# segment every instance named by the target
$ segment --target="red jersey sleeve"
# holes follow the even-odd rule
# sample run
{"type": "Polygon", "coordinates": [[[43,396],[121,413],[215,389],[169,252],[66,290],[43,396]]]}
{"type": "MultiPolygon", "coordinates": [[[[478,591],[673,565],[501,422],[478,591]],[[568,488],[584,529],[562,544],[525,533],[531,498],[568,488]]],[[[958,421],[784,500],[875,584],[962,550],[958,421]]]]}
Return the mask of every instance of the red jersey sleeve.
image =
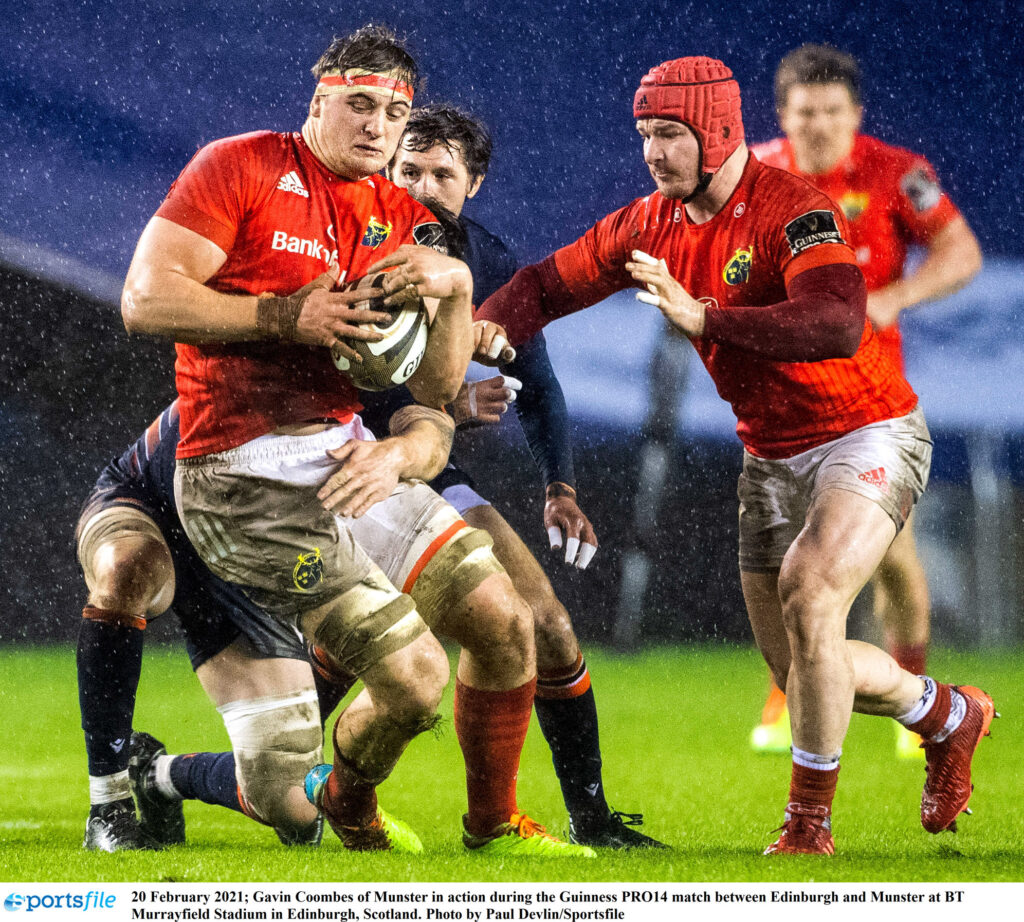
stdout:
{"type": "Polygon", "coordinates": [[[199,150],[172,185],[165,199],[155,214],[180,225],[206,238],[226,252],[230,251],[243,218],[259,194],[253,180],[265,172],[248,168],[254,159],[253,135],[243,135],[216,141],[199,150]]]}
{"type": "Polygon", "coordinates": [[[849,228],[843,212],[827,197],[802,180],[788,175],[786,186],[777,186],[779,193],[774,196],[773,206],[766,216],[765,231],[767,236],[766,245],[774,260],[774,264],[782,269],[784,280],[787,287],[795,277],[806,270],[836,264],[856,264],[854,253],[849,244],[849,228]]]}
{"type": "Polygon", "coordinates": [[[634,286],[635,282],[625,268],[631,249],[639,245],[640,225],[638,213],[645,200],[641,199],[603,218],[575,242],[555,252],[553,256],[559,274],[567,289],[578,302],[577,310],[595,304],[617,291],[634,286]]]}
{"type": "Polygon", "coordinates": [[[943,190],[931,164],[922,157],[908,154],[896,186],[896,215],[910,240],[921,245],[926,245],[953,220],[961,214],[943,190]]]}
{"type": "Polygon", "coordinates": [[[591,306],[613,293],[636,284],[624,267],[630,248],[639,244],[637,210],[646,200],[642,199],[602,219],[582,237],[538,263],[519,270],[512,279],[484,301],[475,314],[475,319],[494,321],[504,327],[512,345],[523,344],[551,321],[591,306]]]}

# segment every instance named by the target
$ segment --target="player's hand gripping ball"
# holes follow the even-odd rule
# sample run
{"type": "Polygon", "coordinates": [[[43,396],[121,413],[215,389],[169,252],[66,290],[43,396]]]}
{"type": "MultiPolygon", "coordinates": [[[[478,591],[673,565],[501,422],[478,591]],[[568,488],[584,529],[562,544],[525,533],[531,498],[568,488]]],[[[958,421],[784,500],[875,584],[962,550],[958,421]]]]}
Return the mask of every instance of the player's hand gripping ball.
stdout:
{"type": "MultiPolygon", "coordinates": [[[[427,310],[421,298],[389,306],[384,305],[383,298],[378,297],[354,304],[354,308],[391,313],[391,322],[367,324],[370,330],[383,334],[383,338],[375,342],[353,340],[345,342],[363,359],[361,363],[351,361],[336,349],[332,349],[332,358],[337,368],[348,376],[357,388],[370,391],[383,391],[400,385],[407,381],[417,369],[424,354],[428,339],[429,321],[427,310]]],[[[347,285],[345,290],[364,288],[380,288],[385,274],[379,273],[356,280],[347,285]]]]}

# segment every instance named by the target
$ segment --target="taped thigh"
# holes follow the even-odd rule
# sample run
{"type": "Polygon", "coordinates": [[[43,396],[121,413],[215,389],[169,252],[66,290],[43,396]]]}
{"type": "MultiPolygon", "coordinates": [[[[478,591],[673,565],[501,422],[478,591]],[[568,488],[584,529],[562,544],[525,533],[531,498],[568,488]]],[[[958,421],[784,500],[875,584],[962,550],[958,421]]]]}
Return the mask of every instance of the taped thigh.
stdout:
{"type": "MultiPolygon", "coordinates": [[[[142,510],[126,505],[114,505],[101,509],[89,518],[80,529],[77,554],[89,592],[96,590],[98,579],[94,566],[97,551],[105,544],[124,540],[142,538],[155,540],[167,549],[167,542],[158,525],[142,510]]],[[[147,617],[154,617],[168,609],[176,593],[173,565],[163,585],[157,589],[147,609],[147,617]]]]}
{"type": "Polygon", "coordinates": [[[410,596],[397,591],[380,570],[375,567],[361,582],[311,613],[311,617],[326,612],[314,632],[313,643],[328,652],[342,668],[355,675],[361,675],[370,667],[392,653],[404,648],[428,629],[410,596]]]}
{"type": "Polygon", "coordinates": [[[239,788],[247,806],[259,819],[271,825],[287,824],[289,819],[284,813],[285,801],[290,789],[302,787],[307,772],[322,760],[322,734],[315,688],[292,693],[231,702],[218,708],[232,744],[239,788]]]}
{"type": "Polygon", "coordinates": [[[492,573],[505,572],[493,554],[491,536],[467,524],[453,507],[423,483],[401,484],[390,497],[356,520],[346,520],[353,536],[396,586],[411,595],[422,618],[428,625],[432,625],[492,573]]]}
{"type": "Polygon", "coordinates": [[[460,520],[457,527],[442,534],[437,542],[429,547],[408,576],[403,589],[409,592],[427,624],[435,625],[448,613],[458,607],[469,594],[491,575],[506,572],[493,553],[493,539],[488,532],[468,525],[460,520]]]}

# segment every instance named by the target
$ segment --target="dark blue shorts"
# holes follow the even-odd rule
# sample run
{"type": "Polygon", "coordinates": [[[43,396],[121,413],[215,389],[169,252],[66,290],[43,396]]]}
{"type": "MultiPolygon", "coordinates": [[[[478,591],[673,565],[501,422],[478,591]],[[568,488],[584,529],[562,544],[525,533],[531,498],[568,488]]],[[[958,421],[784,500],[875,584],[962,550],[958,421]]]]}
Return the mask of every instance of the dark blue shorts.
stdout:
{"type": "Polygon", "coordinates": [[[171,497],[166,496],[144,477],[126,475],[116,464],[110,464],[101,474],[83,505],[76,532],[76,540],[85,523],[100,510],[116,506],[129,506],[144,513],[157,525],[169,548],[175,568],[176,588],[171,607],[184,633],[187,652],[194,670],[242,636],[246,637],[261,657],[308,660],[304,642],[293,629],[275,620],[252,602],[240,587],[226,582],[213,575],[199,559],[181,526],[171,497]]]}

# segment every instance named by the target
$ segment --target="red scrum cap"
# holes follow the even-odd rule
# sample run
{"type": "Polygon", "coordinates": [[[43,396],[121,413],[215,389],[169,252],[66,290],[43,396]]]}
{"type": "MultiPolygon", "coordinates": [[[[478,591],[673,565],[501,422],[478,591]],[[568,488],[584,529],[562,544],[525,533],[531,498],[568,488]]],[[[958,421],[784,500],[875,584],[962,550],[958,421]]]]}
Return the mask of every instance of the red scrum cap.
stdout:
{"type": "Polygon", "coordinates": [[[695,132],[701,147],[701,171],[710,176],[718,171],[728,157],[744,139],[739,86],[728,67],[718,60],[701,56],[691,56],[667,61],[651,69],[643,78],[634,98],[633,111],[635,118],[663,118],[682,122],[695,132]]]}

